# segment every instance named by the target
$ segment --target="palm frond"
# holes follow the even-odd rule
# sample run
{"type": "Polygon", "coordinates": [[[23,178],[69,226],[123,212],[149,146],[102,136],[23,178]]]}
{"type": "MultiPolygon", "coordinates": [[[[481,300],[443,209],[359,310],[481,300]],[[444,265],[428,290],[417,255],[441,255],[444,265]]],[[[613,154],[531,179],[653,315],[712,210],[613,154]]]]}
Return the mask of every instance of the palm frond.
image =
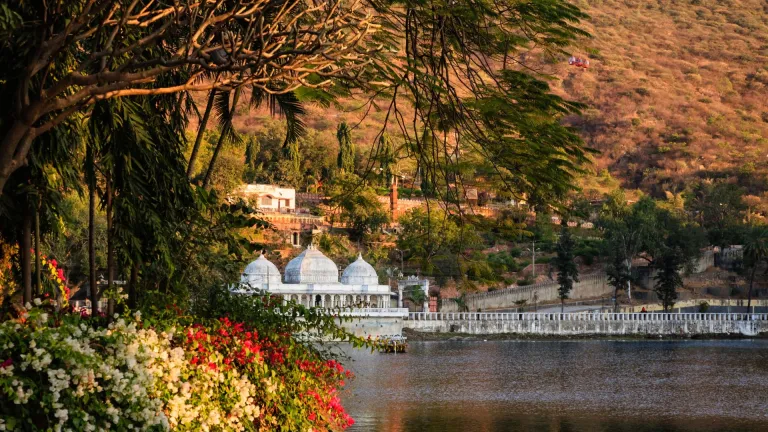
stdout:
{"type": "Polygon", "coordinates": [[[233,123],[235,108],[230,101],[231,91],[219,91],[214,98],[214,110],[217,123],[219,126],[221,135],[223,136],[226,142],[233,143],[237,143],[241,142],[241,138],[234,128],[233,123]]]}

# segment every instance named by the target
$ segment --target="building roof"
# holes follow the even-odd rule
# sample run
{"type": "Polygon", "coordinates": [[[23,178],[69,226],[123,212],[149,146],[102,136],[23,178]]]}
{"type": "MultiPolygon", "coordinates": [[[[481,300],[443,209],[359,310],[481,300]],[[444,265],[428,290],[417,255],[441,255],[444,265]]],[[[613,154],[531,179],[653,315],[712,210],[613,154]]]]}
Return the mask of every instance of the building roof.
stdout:
{"type": "Polygon", "coordinates": [[[279,285],[281,282],[281,275],[279,270],[276,265],[271,262],[262,254],[258,258],[247,265],[241,276],[241,283],[253,286],[260,284],[279,285]]]}
{"type": "Polygon", "coordinates": [[[285,269],[285,284],[303,284],[338,283],[339,279],[338,272],[338,268],[335,263],[312,245],[310,245],[305,251],[289,262],[285,269]]]}
{"type": "Polygon", "coordinates": [[[344,271],[341,277],[341,284],[358,285],[378,285],[379,283],[378,275],[372,265],[368,263],[363,259],[361,253],[357,260],[348,266],[344,271]]]}

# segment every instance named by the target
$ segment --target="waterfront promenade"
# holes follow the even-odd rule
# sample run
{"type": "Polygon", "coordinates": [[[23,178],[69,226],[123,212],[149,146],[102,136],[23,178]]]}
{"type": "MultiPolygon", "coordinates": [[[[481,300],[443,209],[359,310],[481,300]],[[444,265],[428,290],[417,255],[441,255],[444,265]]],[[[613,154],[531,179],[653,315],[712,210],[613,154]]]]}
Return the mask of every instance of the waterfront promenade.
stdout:
{"type": "Polygon", "coordinates": [[[403,321],[403,327],[419,332],[430,333],[452,333],[478,335],[511,334],[553,336],[605,335],[628,336],[699,336],[704,335],[741,336],[756,336],[768,333],[768,314],[724,313],[497,313],[467,312],[425,313],[409,313],[407,320],[403,321]]]}

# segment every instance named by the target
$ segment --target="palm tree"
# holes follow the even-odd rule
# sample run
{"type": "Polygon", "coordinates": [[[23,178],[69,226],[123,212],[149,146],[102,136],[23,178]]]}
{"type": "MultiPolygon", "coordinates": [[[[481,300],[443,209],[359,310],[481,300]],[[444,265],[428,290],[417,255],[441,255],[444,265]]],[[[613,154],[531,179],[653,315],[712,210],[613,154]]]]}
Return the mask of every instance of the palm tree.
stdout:
{"type": "Polygon", "coordinates": [[[754,278],[757,269],[762,262],[768,258],[768,227],[762,226],[752,228],[744,247],[744,258],[746,266],[751,267],[749,288],[748,293],[747,313],[750,311],[754,278]]]}

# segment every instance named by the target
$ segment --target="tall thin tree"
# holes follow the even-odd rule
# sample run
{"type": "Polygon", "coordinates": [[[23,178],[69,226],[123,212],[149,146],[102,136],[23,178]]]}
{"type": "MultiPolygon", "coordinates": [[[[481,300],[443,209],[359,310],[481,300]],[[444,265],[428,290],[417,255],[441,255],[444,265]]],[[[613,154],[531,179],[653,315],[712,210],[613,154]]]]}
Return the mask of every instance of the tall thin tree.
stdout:
{"type": "Polygon", "coordinates": [[[579,282],[579,276],[578,267],[575,261],[574,251],[575,247],[575,243],[568,228],[566,219],[564,217],[562,220],[560,237],[558,241],[556,250],[557,254],[553,262],[558,270],[558,274],[557,278],[559,286],[558,291],[558,295],[561,301],[561,313],[564,313],[564,301],[568,298],[573,288],[574,282],[579,282]]]}
{"type": "Polygon", "coordinates": [[[337,158],[337,166],[341,173],[354,173],[355,165],[355,150],[351,135],[351,131],[346,122],[342,121],[338,126],[337,131],[337,138],[339,145],[339,152],[337,158]]]}

